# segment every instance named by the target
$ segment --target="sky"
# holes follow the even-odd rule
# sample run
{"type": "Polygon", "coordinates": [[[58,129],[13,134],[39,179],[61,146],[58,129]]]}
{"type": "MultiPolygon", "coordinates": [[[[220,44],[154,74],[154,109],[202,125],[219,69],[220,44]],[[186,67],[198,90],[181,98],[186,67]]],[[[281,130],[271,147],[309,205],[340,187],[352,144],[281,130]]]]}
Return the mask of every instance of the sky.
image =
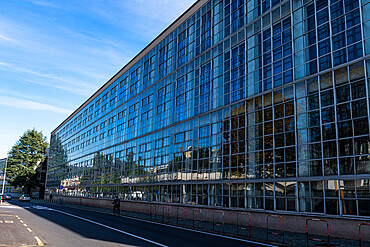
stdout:
{"type": "Polygon", "coordinates": [[[12,147],[27,129],[35,129],[42,132],[49,142],[51,132],[76,109],[178,17],[192,5],[196,0],[75,0],[0,0],[0,158],[5,158],[12,147]]]}

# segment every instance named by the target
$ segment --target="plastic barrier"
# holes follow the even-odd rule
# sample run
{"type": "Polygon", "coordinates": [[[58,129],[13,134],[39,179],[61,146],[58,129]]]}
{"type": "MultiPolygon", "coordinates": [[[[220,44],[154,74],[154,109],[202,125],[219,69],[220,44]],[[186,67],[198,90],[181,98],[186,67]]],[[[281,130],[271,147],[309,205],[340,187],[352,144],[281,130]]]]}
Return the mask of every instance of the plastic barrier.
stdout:
{"type": "Polygon", "coordinates": [[[178,206],[177,211],[176,223],[179,224],[179,221],[182,221],[183,225],[185,224],[185,209],[183,207],[179,207],[178,206]],[[179,209],[183,210],[182,211],[183,216],[181,219],[179,216],[179,209]]]}
{"type": "Polygon", "coordinates": [[[361,227],[367,225],[365,226],[370,226],[370,223],[360,223],[359,226],[359,247],[364,247],[362,246],[361,231],[361,227]]]}
{"type": "Polygon", "coordinates": [[[327,220],[321,219],[314,219],[310,218],[312,219],[306,219],[306,238],[307,246],[309,246],[309,240],[320,242],[327,243],[329,247],[330,245],[330,241],[329,228],[329,224],[327,220]],[[325,222],[327,226],[327,240],[325,240],[314,238],[310,238],[309,236],[308,225],[308,221],[318,221],[325,222]]]}
{"type": "Polygon", "coordinates": [[[215,231],[215,225],[218,226],[222,226],[223,230],[221,231],[224,232],[224,211],[218,210],[214,210],[213,213],[213,231],[215,231]],[[222,214],[222,223],[215,223],[215,213],[220,214],[222,214]]]}
{"type": "Polygon", "coordinates": [[[266,220],[266,226],[267,242],[269,239],[269,234],[282,236],[282,243],[284,243],[284,220],[283,216],[275,215],[267,215],[266,220]],[[280,218],[282,222],[282,232],[277,232],[269,231],[269,227],[268,222],[269,217],[276,218],[280,218]]]}
{"type": "Polygon", "coordinates": [[[149,209],[150,213],[150,220],[156,220],[156,207],[157,206],[153,205],[148,206],[150,207],[150,211],[149,209]],[[154,219],[153,217],[154,215],[154,219]]]}
{"type": "Polygon", "coordinates": [[[163,209],[162,222],[168,222],[169,224],[169,207],[165,206],[163,206],[163,209]]]}
{"type": "Polygon", "coordinates": [[[249,238],[251,238],[251,215],[250,213],[242,212],[238,212],[237,215],[237,235],[239,235],[239,229],[242,230],[248,230],[249,234],[249,238]],[[239,216],[243,216],[244,215],[248,216],[249,220],[249,224],[248,227],[242,226],[240,226],[239,216]]]}
{"type": "Polygon", "coordinates": [[[195,223],[200,223],[200,227],[202,228],[202,210],[200,209],[193,209],[193,226],[194,228],[195,223]],[[200,220],[196,220],[195,217],[195,212],[199,212],[200,214],[200,220]]]}

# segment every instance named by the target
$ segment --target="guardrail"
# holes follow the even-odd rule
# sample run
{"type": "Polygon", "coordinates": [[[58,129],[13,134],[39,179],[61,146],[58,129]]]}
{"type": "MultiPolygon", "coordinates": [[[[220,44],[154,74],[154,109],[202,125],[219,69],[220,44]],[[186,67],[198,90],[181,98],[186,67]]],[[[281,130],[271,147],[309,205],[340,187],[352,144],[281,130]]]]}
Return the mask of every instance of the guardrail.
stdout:
{"type": "Polygon", "coordinates": [[[266,220],[266,236],[267,242],[269,238],[269,234],[282,236],[282,243],[284,243],[284,220],[283,216],[275,215],[267,215],[266,220]],[[281,234],[280,232],[269,231],[269,226],[268,221],[269,217],[274,218],[280,218],[282,223],[282,230],[281,234]]]}
{"type": "Polygon", "coordinates": [[[251,215],[250,213],[242,212],[238,212],[237,215],[237,235],[239,235],[239,229],[242,230],[248,230],[249,234],[249,236],[247,237],[251,238],[251,215]],[[244,215],[248,216],[249,220],[249,224],[248,227],[242,226],[240,226],[239,216],[243,216],[244,215]]]}
{"type": "Polygon", "coordinates": [[[202,210],[200,209],[193,209],[193,228],[195,225],[195,223],[200,223],[200,228],[202,228],[202,210]],[[196,221],[195,216],[195,212],[199,212],[200,216],[200,221],[198,218],[196,221]]]}
{"type": "Polygon", "coordinates": [[[185,224],[185,209],[182,207],[177,207],[177,211],[176,224],[179,224],[179,221],[182,221],[183,225],[185,224]],[[179,216],[179,209],[181,209],[183,214],[183,216],[181,219],[179,216]]]}
{"type": "Polygon", "coordinates": [[[149,205],[149,214],[150,220],[156,220],[156,206],[154,205],[149,205]],[[154,219],[153,217],[154,215],[154,219]]]}
{"type": "Polygon", "coordinates": [[[327,243],[329,247],[330,245],[330,241],[329,228],[329,224],[327,220],[321,219],[317,219],[309,218],[311,219],[306,219],[306,238],[307,246],[309,246],[309,240],[320,242],[327,243]],[[308,224],[309,220],[310,221],[325,222],[327,226],[327,240],[324,240],[316,238],[311,238],[309,237],[308,224]]]}
{"type": "Polygon", "coordinates": [[[370,226],[370,223],[360,223],[359,226],[359,247],[364,247],[362,244],[361,231],[361,227],[364,226],[370,226]]]}
{"type": "Polygon", "coordinates": [[[215,225],[218,226],[222,226],[222,230],[223,228],[222,232],[224,232],[224,211],[218,210],[214,210],[213,213],[213,231],[215,231],[215,225]],[[215,213],[220,214],[222,214],[222,223],[218,223],[216,222],[215,224],[215,213]]]}
{"type": "Polygon", "coordinates": [[[165,206],[163,206],[162,222],[166,222],[169,223],[169,207],[165,206]]]}

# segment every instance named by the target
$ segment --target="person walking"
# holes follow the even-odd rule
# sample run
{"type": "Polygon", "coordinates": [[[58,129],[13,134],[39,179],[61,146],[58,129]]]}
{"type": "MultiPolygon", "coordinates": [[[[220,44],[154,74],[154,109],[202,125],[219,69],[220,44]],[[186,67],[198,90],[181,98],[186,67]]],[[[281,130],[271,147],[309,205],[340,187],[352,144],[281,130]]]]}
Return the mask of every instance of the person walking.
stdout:
{"type": "Polygon", "coordinates": [[[115,197],[117,198],[113,201],[112,205],[113,203],[113,214],[115,214],[117,209],[117,213],[119,216],[120,214],[120,200],[118,196],[115,197]]]}

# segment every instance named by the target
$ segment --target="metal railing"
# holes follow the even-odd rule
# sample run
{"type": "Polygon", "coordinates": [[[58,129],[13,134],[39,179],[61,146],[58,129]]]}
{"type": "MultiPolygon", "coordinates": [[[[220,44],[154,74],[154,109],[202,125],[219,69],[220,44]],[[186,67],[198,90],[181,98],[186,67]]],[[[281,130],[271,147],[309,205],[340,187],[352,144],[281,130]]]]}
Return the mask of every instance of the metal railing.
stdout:
{"type": "Polygon", "coordinates": [[[154,205],[149,205],[149,216],[151,220],[156,220],[156,206],[154,205]],[[153,217],[154,215],[154,219],[153,217]]]}
{"type": "Polygon", "coordinates": [[[168,206],[163,206],[162,222],[166,222],[169,223],[169,210],[170,210],[168,206]]]}
{"type": "Polygon", "coordinates": [[[202,228],[202,210],[200,209],[193,209],[193,228],[195,225],[195,223],[200,223],[200,228],[202,228]],[[200,218],[201,219],[195,219],[195,212],[199,212],[200,218]]]}
{"type": "Polygon", "coordinates": [[[363,247],[362,243],[361,232],[361,227],[364,226],[370,226],[370,223],[360,223],[359,226],[359,247],[363,247]]]}
{"type": "Polygon", "coordinates": [[[218,210],[214,210],[213,213],[213,231],[215,231],[215,225],[218,226],[222,226],[222,230],[223,228],[222,232],[224,232],[224,211],[218,210]],[[215,222],[215,213],[218,214],[222,214],[222,223],[219,223],[215,222]]]}
{"type": "Polygon", "coordinates": [[[251,215],[250,213],[242,212],[238,212],[237,215],[237,235],[239,235],[239,230],[248,230],[249,234],[249,236],[247,237],[251,238],[251,215]],[[244,216],[242,215],[248,216],[249,220],[249,224],[248,227],[242,226],[241,225],[239,220],[239,216],[244,216]]]}
{"type": "Polygon", "coordinates": [[[329,247],[330,245],[330,241],[329,228],[329,224],[327,220],[321,219],[317,219],[309,218],[311,219],[306,219],[306,238],[307,246],[309,246],[309,240],[320,242],[327,243],[329,247]],[[308,224],[309,221],[312,221],[325,222],[327,226],[327,240],[324,240],[316,238],[311,238],[309,237],[308,224]]]}
{"type": "Polygon", "coordinates": [[[275,215],[267,215],[266,220],[266,236],[267,242],[269,239],[269,234],[275,235],[282,236],[282,243],[284,243],[284,236],[285,238],[284,233],[285,233],[284,230],[284,220],[283,216],[275,215]],[[268,221],[270,217],[273,218],[280,218],[282,223],[282,228],[281,232],[271,231],[269,230],[269,226],[268,221]]]}
{"type": "Polygon", "coordinates": [[[176,224],[179,224],[179,221],[182,221],[182,224],[185,225],[185,209],[182,207],[177,207],[177,211],[176,224]],[[179,212],[180,208],[182,211],[183,216],[181,219],[179,216],[179,212]]]}

